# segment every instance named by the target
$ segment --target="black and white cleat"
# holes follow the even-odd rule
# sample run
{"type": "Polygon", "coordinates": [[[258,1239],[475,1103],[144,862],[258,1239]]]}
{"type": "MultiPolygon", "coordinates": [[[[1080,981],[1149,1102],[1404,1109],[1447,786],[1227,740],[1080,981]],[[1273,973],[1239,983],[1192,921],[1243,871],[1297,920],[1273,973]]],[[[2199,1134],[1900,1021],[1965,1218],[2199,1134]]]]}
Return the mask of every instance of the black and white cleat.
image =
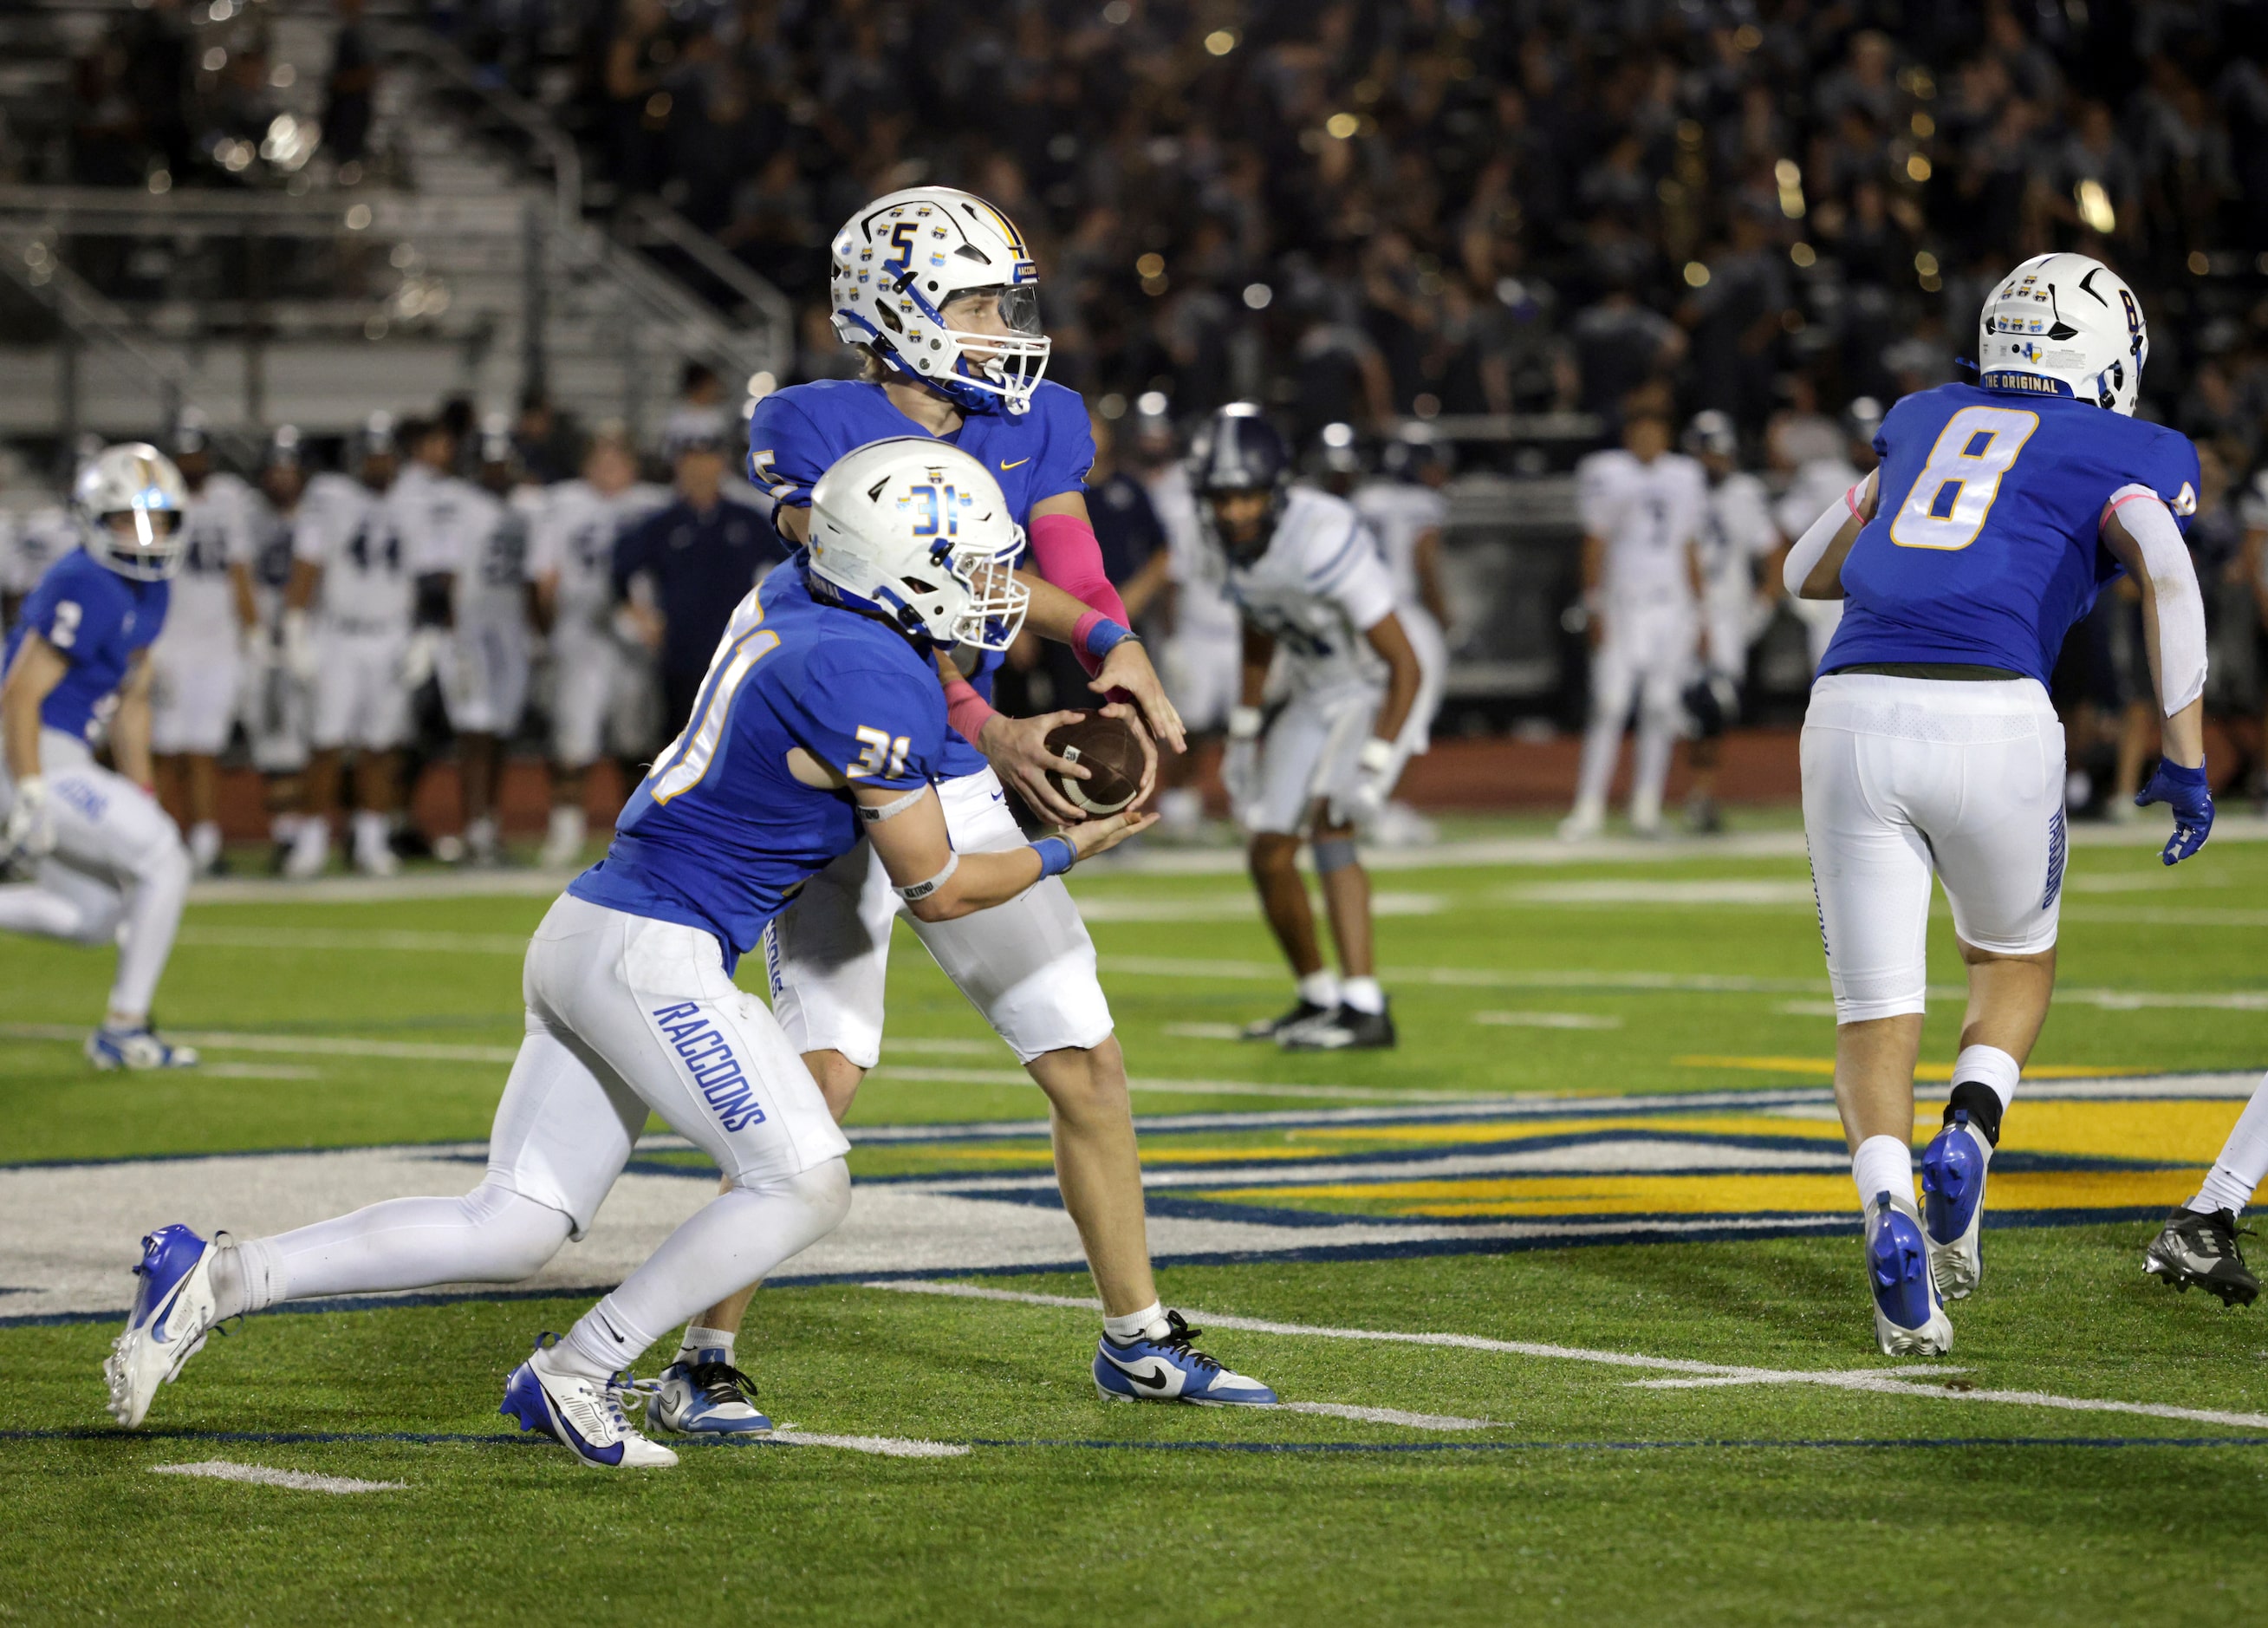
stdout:
{"type": "Polygon", "coordinates": [[[2225,1305],[2250,1305],[2257,1299],[2261,1285],[2242,1259],[2234,1213],[2227,1209],[2205,1213],[2180,1208],[2171,1213],[2160,1234],[2145,1251],[2143,1271],[2184,1293],[2194,1284],[2218,1296],[2225,1305]]]}

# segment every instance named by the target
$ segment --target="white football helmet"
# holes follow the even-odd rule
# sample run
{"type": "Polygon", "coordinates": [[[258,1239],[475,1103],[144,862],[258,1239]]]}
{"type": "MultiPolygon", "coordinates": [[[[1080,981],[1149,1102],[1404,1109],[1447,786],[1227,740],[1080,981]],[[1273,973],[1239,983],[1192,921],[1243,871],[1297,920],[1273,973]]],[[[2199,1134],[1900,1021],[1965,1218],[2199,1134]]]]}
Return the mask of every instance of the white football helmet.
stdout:
{"type": "Polygon", "coordinates": [[[809,524],[808,569],[822,595],[876,615],[940,647],[964,645],[1005,651],[1020,628],[1030,593],[1012,569],[1026,541],[994,477],[970,454],[931,437],[905,437],[871,443],[842,457],[822,475],[814,490],[809,524]]]}
{"type": "Polygon", "coordinates": [[[173,462],[151,445],[138,442],[108,446],[83,465],[76,476],[71,505],[85,551],[120,574],[143,581],[172,578],[180,566],[187,541],[181,527],[189,496],[186,483],[173,462]],[[110,522],[114,516],[131,516],[131,531],[114,529],[110,522]]]}
{"type": "Polygon", "coordinates": [[[961,190],[931,186],[891,193],[863,207],[836,235],[832,253],[833,326],[843,343],[868,350],[887,370],[932,387],[968,410],[1025,412],[1045,370],[1052,343],[1042,333],[1037,298],[1037,273],[1026,240],[1012,221],[984,201],[961,190]],[[943,309],[954,297],[977,291],[997,293],[1006,335],[981,334],[948,326],[943,309]]]}
{"type": "Polygon", "coordinates": [[[2148,353],[2147,331],[2139,303],[2130,287],[2102,262],[2078,254],[2055,253],[2032,257],[2014,269],[1985,303],[1980,319],[1978,363],[1983,387],[2073,397],[2130,416],[2136,409],[2140,378],[2148,353]]]}

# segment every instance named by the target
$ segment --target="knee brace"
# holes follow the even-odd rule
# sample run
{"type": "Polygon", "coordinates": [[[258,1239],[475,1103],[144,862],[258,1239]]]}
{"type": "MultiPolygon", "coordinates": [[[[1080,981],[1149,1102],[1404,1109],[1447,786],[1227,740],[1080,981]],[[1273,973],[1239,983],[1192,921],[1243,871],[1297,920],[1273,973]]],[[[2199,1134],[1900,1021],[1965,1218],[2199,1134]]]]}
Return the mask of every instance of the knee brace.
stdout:
{"type": "Polygon", "coordinates": [[[1319,875],[1327,876],[1334,873],[1357,865],[1359,861],[1356,842],[1345,836],[1314,840],[1312,845],[1315,866],[1319,875]]]}

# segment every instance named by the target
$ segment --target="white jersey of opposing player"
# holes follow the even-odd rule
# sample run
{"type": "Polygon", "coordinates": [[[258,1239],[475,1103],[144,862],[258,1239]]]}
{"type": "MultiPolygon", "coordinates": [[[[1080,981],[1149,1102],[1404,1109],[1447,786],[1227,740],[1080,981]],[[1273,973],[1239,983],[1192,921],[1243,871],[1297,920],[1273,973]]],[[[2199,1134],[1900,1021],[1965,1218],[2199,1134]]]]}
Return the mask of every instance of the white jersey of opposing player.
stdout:
{"type": "Polygon", "coordinates": [[[533,527],[525,571],[531,581],[556,573],[556,629],[570,633],[600,631],[613,604],[612,556],[617,537],[639,519],[665,507],[671,499],[666,489],[654,484],[637,483],[609,497],[582,479],[570,479],[549,488],[533,527]]]}
{"type": "Polygon", "coordinates": [[[473,483],[453,475],[438,474],[422,463],[407,464],[386,495],[403,541],[405,563],[412,578],[441,572],[460,576],[469,568],[487,494],[473,483]]]}
{"type": "Polygon", "coordinates": [[[48,570],[61,557],[80,545],[78,532],[67,509],[59,505],[37,508],[18,519],[7,535],[0,539],[0,591],[17,596],[28,595],[48,570]]]}
{"type": "Polygon", "coordinates": [[[1385,666],[1363,636],[1395,610],[1394,586],[1372,534],[1350,502],[1317,490],[1294,487],[1264,553],[1250,565],[1227,564],[1227,590],[1242,615],[1274,640],[1287,687],[1295,694],[1337,684],[1379,685],[1385,678],[1385,666]]]}
{"type": "Polygon", "coordinates": [[[239,634],[232,568],[250,563],[254,545],[252,525],[254,495],[249,485],[233,475],[215,472],[189,499],[182,523],[186,541],[180,570],[173,580],[168,611],[161,638],[171,645],[229,645],[239,634]]]}
{"type": "Polygon", "coordinates": [[[1447,503],[1440,492],[1425,485],[1401,482],[1378,482],[1366,484],[1354,493],[1352,504],[1377,540],[1401,608],[1422,608],[1417,557],[1418,541],[1426,532],[1444,529],[1447,518],[1447,503]]]}
{"type": "Polygon", "coordinates": [[[294,521],[293,555],[322,567],[318,605],[323,619],[334,626],[368,630],[409,630],[412,615],[416,571],[390,493],[374,492],[358,480],[327,472],[312,479],[294,521]]]}
{"type": "Polygon", "coordinates": [[[1143,482],[1166,534],[1168,547],[1168,577],[1174,586],[1174,637],[1207,642],[1235,642],[1239,626],[1237,611],[1223,591],[1222,571],[1204,539],[1194,496],[1185,468],[1174,460],[1145,475],[1143,482]]]}
{"type": "Polygon", "coordinates": [[[531,534],[545,504],[541,488],[517,486],[501,498],[479,486],[467,486],[456,512],[457,546],[454,570],[454,605],[458,623],[516,625],[524,620],[531,534]]]}
{"type": "Polygon", "coordinates": [[[1614,610],[1693,606],[1688,549],[1698,538],[1707,505],[1707,475],[1697,459],[1668,452],[1644,464],[1626,450],[1612,449],[1586,456],[1577,469],[1579,512],[1586,534],[1601,539],[1606,549],[1602,585],[1612,628],[1614,610]]]}
{"type": "MultiPolygon", "coordinates": [[[[1819,517],[1861,479],[1860,472],[1844,458],[1815,459],[1802,464],[1773,512],[1779,530],[1789,539],[1800,538],[1819,517]]],[[[1844,607],[1842,600],[1815,600],[1796,598],[1789,604],[1806,627],[1810,654],[1815,667],[1841,620],[1844,607]]]]}
{"type": "Polygon", "coordinates": [[[1736,673],[1745,670],[1746,648],[1758,631],[1756,563],[1777,550],[1780,534],[1771,518],[1769,495],[1760,478],[1737,470],[1710,488],[1699,541],[1711,663],[1721,670],[1736,673]]]}

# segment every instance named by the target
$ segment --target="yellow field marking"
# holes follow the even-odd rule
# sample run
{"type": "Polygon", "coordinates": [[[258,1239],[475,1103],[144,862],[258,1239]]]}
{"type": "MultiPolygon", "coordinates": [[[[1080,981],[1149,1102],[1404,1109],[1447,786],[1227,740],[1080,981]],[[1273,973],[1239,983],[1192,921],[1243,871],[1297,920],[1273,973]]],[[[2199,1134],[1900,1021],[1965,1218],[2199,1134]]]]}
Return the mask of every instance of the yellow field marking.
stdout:
{"type": "MultiPolygon", "coordinates": [[[[1790,1073],[1824,1079],[1832,1079],[1835,1065],[1833,1058],[1771,1056],[1719,1056],[1692,1055],[1671,1058],[1674,1066],[1790,1073]]],[[[2028,1066],[2024,1071],[2025,1077],[2036,1079],[2110,1078],[2148,1074],[2157,1071],[2141,1067],[2065,1064],[2028,1066]]],[[[1953,1073],[1951,1064],[1923,1064],[1917,1067],[1914,1077],[1918,1080],[1949,1081],[1953,1073]]]]}
{"type": "MultiPolygon", "coordinates": [[[[1224,1202],[1280,1206],[1299,1201],[1359,1203],[1366,1212],[1441,1219],[1503,1217],[1540,1218],[1605,1214],[1684,1214],[1856,1213],[1850,1178],[1839,1173],[1785,1175],[1543,1176],[1249,1188],[1188,1194],[1224,1202]]],[[[2092,1172],[2009,1172],[1995,1175],[1991,1199],[1994,1211],[2168,1208],[2190,1197],[2197,1178],[2188,1170],[2092,1172]]]]}

